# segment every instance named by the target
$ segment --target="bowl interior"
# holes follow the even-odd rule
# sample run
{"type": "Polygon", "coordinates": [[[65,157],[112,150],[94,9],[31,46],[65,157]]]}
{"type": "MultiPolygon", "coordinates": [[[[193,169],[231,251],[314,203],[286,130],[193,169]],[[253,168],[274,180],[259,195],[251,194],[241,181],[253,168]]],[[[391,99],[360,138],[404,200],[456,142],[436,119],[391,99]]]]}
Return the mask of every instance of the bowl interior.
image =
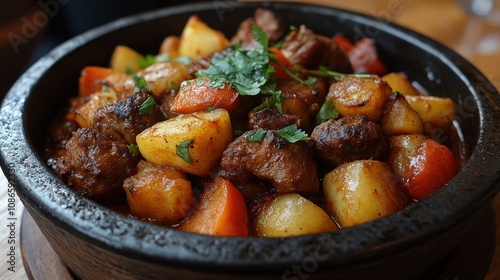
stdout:
{"type": "Polygon", "coordinates": [[[339,245],[328,249],[330,259],[340,263],[347,259],[359,260],[372,257],[374,252],[389,252],[395,245],[404,248],[440,232],[476,211],[496,194],[500,168],[500,160],[494,156],[496,136],[500,131],[498,126],[500,102],[496,90],[478,70],[465,60],[440,44],[414,32],[371,17],[336,9],[303,4],[283,3],[251,3],[234,2],[233,6],[216,9],[212,3],[200,4],[160,10],[123,19],[86,33],[65,43],[43,58],[24,74],[7,96],[0,115],[3,124],[0,143],[4,167],[12,163],[23,166],[16,169],[19,180],[17,188],[20,197],[43,215],[55,220],[62,226],[92,243],[120,253],[157,262],[166,261],[173,263],[206,266],[221,264],[239,267],[253,265],[262,268],[274,266],[286,267],[304,259],[324,241],[333,242],[339,245]],[[256,7],[265,7],[273,10],[289,25],[305,25],[320,34],[332,36],[340,32],[354,40],[367,36],[374,40],[383,60],[392,71],[403,71],[433,95],[451,97],[457,106],[457,124],[461,127],[464,142],[471,152],[470,162],[445,188],[429,198],[400,212],[383,219],[331,233],[291,238],[270,239],[258,238],[217,238],[197,235],[149,225],[117,214],[75,194],[50,172],[43,160],[46,126],[59,110],[67,104],[68,97],[76,94],[81,68],[90,65],[107,66],[114,47],[119,44],[128,46],[145,54],[156,54],[164,36],[180,34],[189,16],[196,14],[210,26],[230,36],[235,33],[240,21],[252,16],[256,7]]]}

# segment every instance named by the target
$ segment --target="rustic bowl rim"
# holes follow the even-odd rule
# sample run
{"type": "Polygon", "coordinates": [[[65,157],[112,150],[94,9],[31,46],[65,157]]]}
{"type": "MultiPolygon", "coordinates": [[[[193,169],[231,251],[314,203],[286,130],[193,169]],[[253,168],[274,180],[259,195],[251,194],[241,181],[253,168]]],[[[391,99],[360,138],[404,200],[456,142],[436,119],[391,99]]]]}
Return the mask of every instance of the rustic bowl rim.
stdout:
{"type": "MultiPolygon", "coordinates": [[[[348,228],[333,232],[288,238],[240,238],[204,236],[151,225],[117,214],[69,190],[47,167],[45,163],[35,151],[27,136],[25,104],[29,101],[29,95],[38,82],[59,60],[112,31],[159,18],[214,8],[211,2],[168,8],[124,18],[94,29],[65,42],[37,62],[23,74],[5,97],[0,113],[2,124],[0,135],[0,151],[3,173],[14,173],[16,190],[25,203],[69,232],[95,245],[131,258],[149,260],[155,263],[168,263],[175,265],[205,268],[218,265],[236,269],[258,267],[262,270],[288,266],[294,263],[300,263],[316,250],[325,250],[325,244],[328,255],[327,262],[339,264],[360,261],[391,253],[395,246],[401,250],[443,231],[488,203],[498,191],[498,182],[500,175],[500,163],[494,154],[498,151],[496,137],[500,133],[498,92],[483,74],[462,57],[436,41],[392,23],[380,27],[383,31],[412,42],[419,48],[423,48],[447,64],[469,87],[471,96],[476,105],[479,119],[479,129],[477,143],[468,162],[454,179],[444,188],[432,196],[393,215],[352,228],[348,228]],[[444,197],[454,197],[441,205],[444,197]],[[291,248],[303,248],[293,253],[291,248]]],[[[364,24],[377,21],[373,17],[350,11],[310,4],[278,2],[242,2],[234,9],[265,7],[271,8],[290,7],[309,12],[324,13],[346,17],[364,24]]]]}

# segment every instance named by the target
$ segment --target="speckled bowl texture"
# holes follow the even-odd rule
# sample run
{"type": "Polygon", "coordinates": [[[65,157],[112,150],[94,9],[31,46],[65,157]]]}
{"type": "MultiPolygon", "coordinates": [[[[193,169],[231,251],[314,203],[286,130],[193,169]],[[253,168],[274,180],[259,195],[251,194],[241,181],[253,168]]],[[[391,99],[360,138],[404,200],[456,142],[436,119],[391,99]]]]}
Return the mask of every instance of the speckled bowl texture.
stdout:
{"type": "Polygon", "coordinates": [[[412,31],[371,17],[341,10],[305,4],[282,3],[239,3],[214,2],[164,9],[123,19],[85,33],[66,42],[41,59],[22,75],[3,101],[0,113],[0,140],[1,162],[4,172],[9,174],[20,198],[50,243],[73,272],[81,279],[343,279],[408,279],[421,277],[427,270],[447,256],[480,216],[499,189],[500,167],[499,145],[500,125],[500,96],[491,83],[473,66],[457,54],[438,43],[412,31]],[[328,233],[289,238],[224,238],[199,235],[151,225],[120,215],[76,194],[51,172],[44,162],[44,136],[48,123],[66,103],[69,96],[76,94],[81,69],[88,65],[107,65],[114,47],[119,44],[129,46],[143,53],[155,53],[165,35],[180,34],[189,16],[196,14],[209,25],[232,36],[241,20],[251,16],[257,6],[272,9],[290,26],[304,24],[320,34],[331,36],[339,32],[354,40],[364,37],[373,37],[386,65],[394,71],[403,71],[434,95],[451,97],[457,105],[457,123],[462,127],[464,141],[471,153],[469,161],[453,180],[432,196],[393,215],[358,226],[328,233]]]}

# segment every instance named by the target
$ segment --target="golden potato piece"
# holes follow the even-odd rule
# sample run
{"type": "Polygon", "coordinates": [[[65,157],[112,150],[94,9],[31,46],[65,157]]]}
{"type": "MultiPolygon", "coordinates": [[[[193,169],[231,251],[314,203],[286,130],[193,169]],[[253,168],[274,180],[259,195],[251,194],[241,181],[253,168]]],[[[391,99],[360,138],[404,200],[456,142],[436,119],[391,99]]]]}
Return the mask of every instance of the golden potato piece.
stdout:
{"type": "Polygon", "coordinates": [[[204,111],[183,115],[161,122],[157,123],[145,130],[136,137],[137,144],[143,157],[150,162],[156,164],[175,167],[188,173],[200,176],[204,176],[208,174],[214,164],[220,160],[224,150],[233,139],[232,132],[232,128],[229,115],[227,111],[223,109],[217,109],[212,111],[204,111]]]}
{"type": "Polygon", "coordinates": [[[179,56],[186,56],[192,58],[207,56],[215,52],[224,50],[229,44],[229,42],[225,36],[220,32],[211,28],[207,25],[197,16],[191,16],[186,25],[181,35],[179,46],[179,56]]]}
{"type": "Polygon", "coordinates": [[[324,193],[327,211],[338,221],[341,227],[349,227],[380,218],[396,212],[404,207],[406,199],[396,178],[386,163],[373,160],[360,160],[347,163],[336,168],[325,175],[323,182],[324,193]]]}
{"type": "Polygon", "coordinates": [[[112,92],[106,92],[102,91],[100,92],[94,93],[91,97],[89,101],[82,106],[75,110],[75,114],[77,123],[82,127],[86,128],[91,127],[93,117],[97,109],[104,105],[108,103],[113,103],[117,101],[116,93],[112,92]]]}
{"type": "Polygon", "coordinates": [[[153,219],[167,223],[171,225],[180,222],[187,214],[194,200],[194,195],[189,181],[184,173],[173,168],[155,165],[143,160],[138,164],[138,173],[128,178],[124,181],[123,187],[126,193],[128,203],[132,215],[139,218],[153,219]]]}
{"type": "Polygon", "coordinates": [[[453,101],[449,98],[445,98],[432,96],[406,96],[406,100],[417,113],[423,122],[426,133],[431,136],[435,134],[435,130],[437,129],[441,132],[447,132],[450,128],[455,117],[455,109],[453,101]]]}
{"type": "Polygon", "coordinates": [[[393,172],[394,172],[403,178],[409,178],[414,173],[413,170],[417,164],[412,163],[418,154],[418,149],[428,137],[421,134],[410,134],[408,135],[402,135],[391,137],[389,140],[389,151],[388,156],[386,161],[393,172]]]}
{"type": "Polygon", "coordinates": [[[337,110],[342,116],[357,115],[366,115],[370,121],[377,122],[381,119],[383,112],[384,106],[392,92],[392,90],[388,84],[380,78],[375,75],[370,78],[346,77],[331,85],[327,98],[327,100],[331,98],[337,110]]]}
{"type": "Polygon", "coordinates": [[[296,193],[291,193],[279,196],[266,204],[257,216],[254,223],[255,231],[258,236],[276,237],[295,236],[336,230],[338,227],[325,211],[309,200],[296,193]]]}
{"type": "Polygon", "coordinates": [[[403,95],[399,93],[394,93],[389,99],[385,107],[384,113],[381,122],[382,129],[385,135],[390,136],[420,133],[420,134],[424,133],[424,126],[422,121],[419,116],[408,103],[403,95]]]}
{"type": "Polygon", "coordinates": [[[381,78],[386,81],[389,85],[392,88],[393,92],[399,92],[405,96],[412,95],[420,95],[419,91],[413,86],[411,82],[404,73],[400,72],[394,72],[386,74],[381,78]]]}
{"type": "Polygon", "coordinates": [[[160,54],[167,54],[171,58],[175,58],[179,56],[179,52],[180,38],[177,36],[167,36],[162,42],[159,51],[160,54]]]}
{"type": "Polygon", "coordinates": [[[130,72],[135,73],[141,69],[139,65],[139,61],[145,57],[143,55],[134,50],[129,47],[121,45],[117,45],[114,50],[111,57],[110,66],[113,70],[117,72],[126,73],[130,72]]]}
{"type": "MultiPolygon", "coordinates": [[[[160,97],[163,93],[168,92],[171,90],[177,90],[180,88],[180,84],[185,80],[191,79],[191,75],[189,74],[187,66],[181,63],[175,62],[158,62],[136,73],[137,76],[143,77],[146,81],[149,88],[155,96],[160,97]]],[[[131,80],[127,83],[133,87],[133,81],[131,80]]]]}

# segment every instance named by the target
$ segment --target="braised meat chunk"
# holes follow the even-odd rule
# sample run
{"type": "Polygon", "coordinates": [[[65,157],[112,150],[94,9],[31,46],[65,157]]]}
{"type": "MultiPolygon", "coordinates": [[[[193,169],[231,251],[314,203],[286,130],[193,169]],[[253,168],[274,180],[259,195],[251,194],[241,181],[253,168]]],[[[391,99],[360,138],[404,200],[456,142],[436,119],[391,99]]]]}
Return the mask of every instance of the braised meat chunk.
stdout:
{"type": "Polygon", "coordinates": [[[328,37],[316,34],[313,31],[302,25],[300,28],[289,33],[285,40],[281,49],[284,54],[292,64],[300,65],[308,69],[314,69],[321,65],[333,70],[344,73],[352,73],[352,67],[347,56],[333,39],[328,37]]]}
{"type": "MultiPolygon", "coordinates": [[[[151,112],[146,111],[143,106],[141,111],[141,107],[150,96],[147,91],[141,90],[130,96],[127,100],[114,103],[110,103],[97,109],[92,120],[92,128],[108,137],[112,140],[122,142],[126,144],[136,143],[135,137],[145,129],[160,121],[164,118],[158,105],[151,103],[151,112]]],[[[151,98],[149,101],[153,102],[151,98]]]]}
{"type": "Polygon", "coordinates": [[[364,159],[378,159],[385,152],[387,147],[383,132],[379,125],[368,120],[365,115],[353,115],[344,117],[338,120],[329,120],[315,127],[311,135],[313,143],[314,149],[321,159],[333,165],[338,165],[347,162],[364,159]]]}
{"type": "Polygon", "coordinates": [[[255,46],[256,42],[254,40],[252,36],[252,23],[254,23],[261,28],[267,34],[269,41],[271,45],[279,41],[283,37],[285,30],[285,26],[281,20],[271,11],[266,9],[258,8],[255,12],[253,18],[249,18],[243,21],[240,25],[236,33],[231,40],[232,44],[237,44],[235,43],[242,42],[242,46],[249,47],[255,46]]]}
{"type": "Polygon", "coordinates": [[[297,116],[293,115],[282,114],[274,110],[269,108],[264,109],[257,112],[251,111],[249,115],[249,125],[251,129],[256,129],[261,128],[267,130],[275,130],[280,129],[289,125],[294,124],[298,127],[301,127],[301,120],[297,116]]]}
{"type": "Polygon", "coordinates": [[[101,199],[112,198],[123,192],[122,185],[124,179],[132,175],[136,172],[136,167],[138,160],[129,150],[125,144],[113,141],[109,138],[93,129],[89,128],[80,128],[75,132],[73,136],[68,142],[66,146],[67,153],[58,160],[55,172],[66,181],[69,186],[79,193],[87,197],[95,199],[101,199]]]}
{"type": "Polygon", "coordinates": [[[316,165],[309,147],[305,142],[290,143],[273,130],[268,130],[261,142],[246,140],[249,131],[237,138],[231,143],[225,151],[221,160],[222,175],[232,182],[237,183],[245,183],[245,180],[251,180],[253,176],[270,182],[275,189],[280,193],[290,193],[295,192],[305,194],[314,194],[318,192],[319,188],[319,182],[316,165]]]}

